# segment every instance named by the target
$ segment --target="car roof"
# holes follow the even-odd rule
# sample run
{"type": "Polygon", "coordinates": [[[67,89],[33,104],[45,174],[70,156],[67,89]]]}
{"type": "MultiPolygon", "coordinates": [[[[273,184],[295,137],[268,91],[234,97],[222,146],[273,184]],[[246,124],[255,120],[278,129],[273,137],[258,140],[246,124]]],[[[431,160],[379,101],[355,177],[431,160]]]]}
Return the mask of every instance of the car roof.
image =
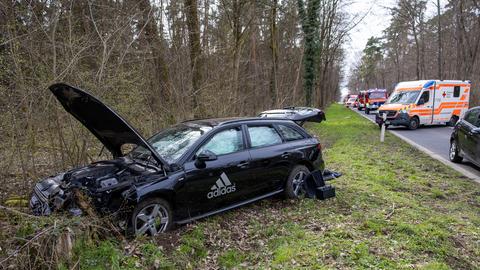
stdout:
{"type": "Polygon", "coordinates": [[[268,117],[270,118],[252,117],[231,117],[227,118],[214,118],[200,119],[188,120],[181,123],[188,124],[193,124],[200,125],[209,126],[213,127],[220,126],[232,123],[241,123],[268,122],[288,122],[292,123],[293,121],[289,119],[282,118],[268,117]]]}

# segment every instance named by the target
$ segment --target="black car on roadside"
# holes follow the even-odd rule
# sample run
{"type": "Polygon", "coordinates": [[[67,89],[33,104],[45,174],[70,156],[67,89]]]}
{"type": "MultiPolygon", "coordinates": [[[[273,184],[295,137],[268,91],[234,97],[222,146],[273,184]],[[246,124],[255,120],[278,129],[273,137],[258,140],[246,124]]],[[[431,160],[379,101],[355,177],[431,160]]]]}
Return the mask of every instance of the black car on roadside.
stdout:
{"type": "Polygon", "coordinates": [[[74,215],[80,215],[85,211],[78,202],[79,192],[87,195],[96,210],[100,213],[118,216],[119,225],[132,233],[153,235],[170,229],[173,224],[180,224],[221,212],[281,193],[288,198],[299,198],[308,191],[306,179],[316,174],[315,185],[331,194],[333,188],[323,183],[324,165],[319,141],[307,133],[298,123],[311,119],[318,122],[318,115],[325,116],[317,109],[308,113],[302,108],[303,117],[297,113],[289,114],[295,119],[268,117],[205,119],[183,122],[162,131],[146,140],[126,121],[106,105],[86,92],[66,84],[54,84],[49,88],[64,108],[96,136],[113,155],[113,159],[97,162],[46,178],[35,185],[30,205],[35,215],[48,215],[55,211],[69,212],[74,215]],[[133,150],[126,152],[122,151],[123,145],[134,145],[133,150]]]}
{"type": "Polygon", "coordinates": [[[450,142],[449,157],[452,162],[460,163],[463,159],[467,159],[476,165],[480,167],[480,107],[475,107],[470,109],[465,113],[464,117],[457,122],[451,135],[450,142]]]}

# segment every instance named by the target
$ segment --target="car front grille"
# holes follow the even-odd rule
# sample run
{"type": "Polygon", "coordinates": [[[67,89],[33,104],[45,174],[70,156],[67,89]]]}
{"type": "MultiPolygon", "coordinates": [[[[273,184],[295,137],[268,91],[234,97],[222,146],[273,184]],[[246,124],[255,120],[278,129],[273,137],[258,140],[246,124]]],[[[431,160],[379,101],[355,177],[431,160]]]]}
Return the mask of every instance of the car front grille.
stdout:
{"type": "Polygon", "coordinates": [[[380,111],[379,114],[381,116],[386,113],[387,115],[387,117],[392,118],[390,117],[395,117],[395,116],[397,113],[397,111],[392,110],[389,110],[385,111],[380,111]]]}

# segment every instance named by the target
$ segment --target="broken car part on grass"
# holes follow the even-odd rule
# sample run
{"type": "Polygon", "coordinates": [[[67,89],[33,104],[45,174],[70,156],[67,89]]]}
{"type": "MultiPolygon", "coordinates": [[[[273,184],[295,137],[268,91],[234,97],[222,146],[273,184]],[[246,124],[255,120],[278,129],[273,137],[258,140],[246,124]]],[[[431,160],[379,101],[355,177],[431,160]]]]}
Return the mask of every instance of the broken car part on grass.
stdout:
{"type": "Polygon", "coordinates": [[[170,229],[173,224],[180,224],[221,212],[284,192],[287,198],[311,197],[323,199],[335,196],[334,187],[325,184],[325,180],[336,178],[339,174],[325,170],[319,141],[310,135],[298,124],[307,121],[320,122],[326,118],[321,110],[309,108],[287,108],[289,116],[240,118],[208,119],[187,121],[166,129],[146,140],[126,121],[106,105],[86,92],[65,84],[53,84],[50,89],[62,106],[96,136],[113,155],[113,159],[97,162],[44,179],[35,185],[30,205],[35,215],[48,215],[55,211],[66,211],[74,215],[81,215],[87,207],[77,199],[78,194],[86,194],[95,210],[104,215],[113,215],[127,232],[153,235],[170,229]],[[134,149],[128,153],[121,153],[124,144],[135,145],[134,149]]]}

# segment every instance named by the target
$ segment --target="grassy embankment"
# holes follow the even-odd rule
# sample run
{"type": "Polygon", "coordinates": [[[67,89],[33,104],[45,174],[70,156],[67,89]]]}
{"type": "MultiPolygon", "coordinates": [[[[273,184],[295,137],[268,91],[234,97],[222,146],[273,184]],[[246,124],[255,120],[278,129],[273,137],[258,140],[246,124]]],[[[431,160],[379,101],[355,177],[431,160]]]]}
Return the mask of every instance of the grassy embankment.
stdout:
{"type": "Polygon", "coordinates": [[[291,202],[274,199],[268,200],[188,225],[155,240],[138,240],[133,243],[119,243],[115,240],[98,242],[77,240],[70,266],[78,261],[83,268],[96,265],[117,268],[141,268],[145,267],[178,268],[291,268],[372,268],[469,269],[480,268],[480,185],[473,183],[449,168],[416,150],[388,133],[384,144],[380,143],[378,138],[379,132],[376,126],[356,114],[337,105],[328,108],[326,122],[308,128],[322,139],[327,167],[343,173],[343,177],[331,182],[337,187],[337,197],[326,201],[304,200],[291,202]]]}

